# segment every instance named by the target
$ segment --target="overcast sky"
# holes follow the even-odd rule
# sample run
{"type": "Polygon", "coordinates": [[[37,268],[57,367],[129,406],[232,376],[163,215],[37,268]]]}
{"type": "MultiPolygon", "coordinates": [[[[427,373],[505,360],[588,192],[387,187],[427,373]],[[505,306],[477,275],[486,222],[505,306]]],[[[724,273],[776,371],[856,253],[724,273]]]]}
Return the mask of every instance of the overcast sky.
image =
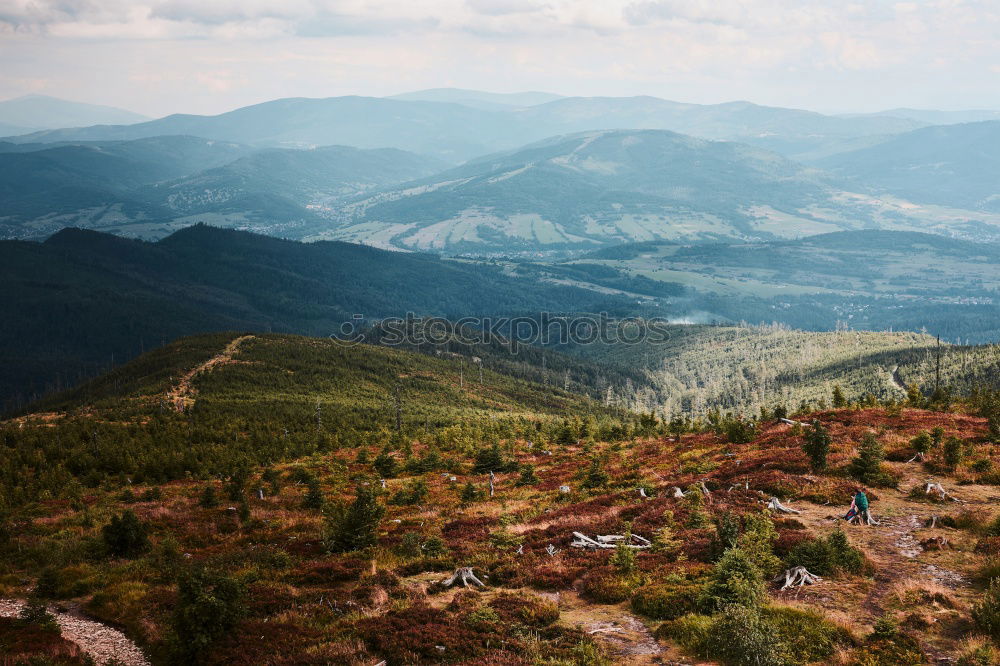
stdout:
{"type": "Polygon", "coordinates": [[[216,113],[252,103],[288,96],[384,95],[430,87],[464,87],[500,91],[543,90],[570,95],[652,95],[675,100],[706,103],[744,99],[758,103],[830,111],[873,110],[902,106],[925,108],[1000,108],[1000,0],[868,1],[853,3],[831,0],[196,0],[0,0],[0,100],[34,92],[118,106],[154,116],[175,112],[216,113]]]}

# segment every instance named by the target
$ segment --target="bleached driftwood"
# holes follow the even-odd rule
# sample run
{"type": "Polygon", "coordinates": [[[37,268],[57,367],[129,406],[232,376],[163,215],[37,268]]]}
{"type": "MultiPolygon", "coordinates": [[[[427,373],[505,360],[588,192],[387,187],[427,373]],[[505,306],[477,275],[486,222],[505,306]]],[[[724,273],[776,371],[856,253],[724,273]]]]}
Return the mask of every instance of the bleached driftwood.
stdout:
{"type": "Polygon", "coordinates": [[[553,544],[549,544],[546,548],[546,553],[551,557],[553,557],[560,552],[560,549],[556,548],[553,544]]]}
{"type": "Polygon", "coordinates": [[[793,587],[801,587],[807,584],[815,584],[822,581],[822,578],[809,572],[804,566],[798,566],[788,569],[783,573],[778,575],[774,580],[775,584],[784,581],[781,591],[793,587]]]}
{"type": "Polygon", "coordinates": [[[785,418],[779,418],[779,421],[785,424],[792,425],[797,425],[805,427],[810,424],[785,418]]]}
{"type": "Polygon", "coordinates": [[[768,503],[766,508],[780,513],[791,514],[800,514],[802,511],[783,505],[777,497],[772,497],[768,503]]]}
{"type": "Polygon", "coordinates": [[[684,491],[678,486],[674,486],[671,490],[672,497],[680,499],[684,497],[685,495],[684,491]]]}
{"type": "Polygon", "coordinates": [[[644,487],[639,487],[638,490],[639,496],[643,498],[648,498],[648,495],[647,495],[644,487]]]}
{"type": "Polygon", "coordinates": [[[699,487],[704,495],[708,503],[712,503],[712,497],[711,493],[708,489],[703,481],[699,482],[699,487]]]}
{"type": "Polygon", "coordinates": [[[470,582],[474,585],[480,587],[485,587],[485,584],[474,575],[472,567],[460,567],[448,578],[441,582],[442,586],[449,587],[457,582],[461,582],[464,587],[468,587],[470,582]]]}
{"type": "Polygon", "coordinates": [[[643,537],[635,534],[631,534],[631,541],[636,543],[623,543],[627,538],[623,535],[599,535],[595,538],[589,537],[579,532],[573,532],[574,540],[570,543],[571,547],[598,549],[615,549],[620,543],[626,547],[636,549],[646,549],[651,547],[651,542],[643,537]]]}
{"type": "Polygon", "coordinates": [[[923,462],[925,460],[925,456],[923,452],[917,452],[912,458],[907,461],[909,463],[913,462],[918,460],[923,462]]]}

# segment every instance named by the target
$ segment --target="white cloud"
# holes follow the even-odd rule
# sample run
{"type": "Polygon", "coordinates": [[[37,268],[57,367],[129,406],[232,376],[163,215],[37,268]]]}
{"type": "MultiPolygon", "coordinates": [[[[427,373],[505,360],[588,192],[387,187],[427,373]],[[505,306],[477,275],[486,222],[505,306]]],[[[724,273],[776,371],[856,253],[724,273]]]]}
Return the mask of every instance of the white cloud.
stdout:
{"type": "Polygon", "coordinates": [[[694,102],[743,98],[771,104],[848,109],[903,105],[1000,106],[996,64],[1000,58],[1000,8],[994,0],[839,1],[835,0],[282,0],[0,0],[0,98],[44,87],[47,93],[135,107],[141,111],[216,111],[281,95],[384,94],[415,88],[450,85],[508,90],[545,88],[571,94],[649,94],[694,102]]]}

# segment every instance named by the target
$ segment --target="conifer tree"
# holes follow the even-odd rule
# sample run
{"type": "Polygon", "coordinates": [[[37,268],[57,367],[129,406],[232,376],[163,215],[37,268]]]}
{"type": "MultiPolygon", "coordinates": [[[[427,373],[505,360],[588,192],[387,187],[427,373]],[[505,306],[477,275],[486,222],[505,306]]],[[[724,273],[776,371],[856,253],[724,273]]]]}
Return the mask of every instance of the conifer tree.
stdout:
{"type": "Polygon", "coordinates": [[[324,498],[319,480],[314,477],[310,477],[306,482],[307,486],[307,491],[303,501],[303,507],[310,509],[322,509],[324,502],[324,498]]]}
{"type": "Polygon", "coordinates": [[[483,493],[469,480],[460,493],[460,499],[463,504],[468,504],[476,501],[480,499],[483,493]]]}
{"type": "Polygon", "coordinates": [[[387,446],[380,453],[373,462],[373,466],[377,473],[383,478],[389,479],[396,476],[398,467],[396,459],[392,455],[387,446]]]}
{"type": "Polygon", "coordinates": [[[839,385],[835,385],[832,394],[832,401],[833,407],[838,409],[846,407],[848,403],[842,389],[839,385]]]}
{"type": "Polygon", "coordinates": [[[378,527],[385,513],[385,508],[378,500],[379,493],[374,485],[358,485],[355,500],[346,508],[340,507],[328,517],[325,543],[329,551],[336,552],[345,552],[362,549],[374,545],[377,541],[377,533],[378,527]]]}
{"type": "Polygon", "coordinates": [[[534,465],[526,464],[522,466],[520,475],[516,483],[517,486],[529,486],[537,484],[540,481],[535,473],[534,465]]]}
{"type": "Polygon", "coordinates": [[[595,457],[592,458],[590,466],[582,483],[582,487],[586,489],[596,489],[605,486],[609,480],[609,476],[604,470],[599,459],[595,457]]]}
{"type": "Polygon", "coordinates": [[[878,482],[882,475],[881,465],[884,459],[884,449],[873,433],[865,434],[858,448],[857,455],[851,462],[851,474],[864,483],[873,484],[878,482]]]}
{"type": "Polygon", "coordinates": [[[802,446],[803,450],[809,458],[811,467],[814,472],[821,472],[825,470],[827,465],[827,457],[830,449],[831,439],[827,431],[818,420],[814,420],[810,428],[805,434],[805,440],[802,446]]]}

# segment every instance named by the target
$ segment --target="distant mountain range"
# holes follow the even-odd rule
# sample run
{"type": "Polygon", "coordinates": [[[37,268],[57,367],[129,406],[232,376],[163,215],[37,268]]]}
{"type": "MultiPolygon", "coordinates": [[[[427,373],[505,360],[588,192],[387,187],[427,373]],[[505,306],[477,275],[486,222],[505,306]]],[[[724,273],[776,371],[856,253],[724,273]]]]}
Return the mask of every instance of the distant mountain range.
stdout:
{"type": "Polygon", "coordinates": [[[113,107],[74,102],[43,95],[28,95],[0,102],[0,135],[23,134],[40,130],[80,127],[86,127],[96,125],[125,125],[149,120],[149,118],[133,112],[113,107]]]}
{"type": "Polygon", "coordinates": [[[435,88],[390,96],[389,99],[395,99],[409,101],[426,101],[455,103],[476,108],[494,110],[515,107],[525,107],[538,105],[560,99],[561,95],[551,93],[534,91],[515,93],[496,93],[473,90],[449,88],[435,88]]]}
{"type": "Polygon", "coordinates": [[[395,248],[477,253],[502,253],[591,248],[626,241],[665,239],[689,242],[791,238],[845,229],[874,228],[936,231],[940,233],[1000,238],[1000,217],[982,216],[979,225],[968,226],[944,214],[939,218],[918,207],[888,202],[849,190],[829,175],[758,148],[730,142],[707,141],[663,130],[588,132],[550,139],[512,152],[488,156],[434,176],[378,192],[347,205],[307,239],[335,238],[395,248]]]}
{"type": "Polygon", "coordinates": [[[781,239],[858,228],[925,231],[980,241],[1000,239],[998,122],[922,127],[938,111],[836,116],[736,102],[711,105],[684,104],[650,97],[568,97],[536,92],[500,94],[470,90],[434,89],[381,98],[280,99],[214,116],[175,115],[148,122],[45,130],[0,141],[0,238],[42,238],[67,226],[94,228],[141,238],[159,238],[198,221],[300,239],[344,239],[388,248],[488,254],[587,250],[624,241],[672,239],[684,242],[781,239]]]}
{"type": "Polygon", "coordinates": [[[392,147],[435,156],[457,163],[492,152],[511,149],[552,136],[598,129],[663,129],[707,138],[733,140],[754,144],[789,155],[820,151],[858,137],[875,137],[914,129],[925,124],[914,120],[882,117],[834,117],[806,111],[759,106],[745,101],[712,105],[685,104],[651,97],[565,97],[525,107],[516,103],[544,99],[530,93],[508,97],[475,92],[446,90],[417,93],[390,98],[340,97],[321,99],[294,98],[275,100],[213,116],[175,115],[134,125],[93,127],[39,132],[11,139],[16,142],[87,141],[127,140],[162,135],[188,135],[254,145],[290,147],[309,147],[338,144],[366,148],[392,147]]]}
{"type": "Polygon", "coordinates": [[[874,146],[817,160],[814,164],[870,189],[887,192],[918,202],[1000,213],[1000,120],[929,127],[898,135],[874,146]]]}

